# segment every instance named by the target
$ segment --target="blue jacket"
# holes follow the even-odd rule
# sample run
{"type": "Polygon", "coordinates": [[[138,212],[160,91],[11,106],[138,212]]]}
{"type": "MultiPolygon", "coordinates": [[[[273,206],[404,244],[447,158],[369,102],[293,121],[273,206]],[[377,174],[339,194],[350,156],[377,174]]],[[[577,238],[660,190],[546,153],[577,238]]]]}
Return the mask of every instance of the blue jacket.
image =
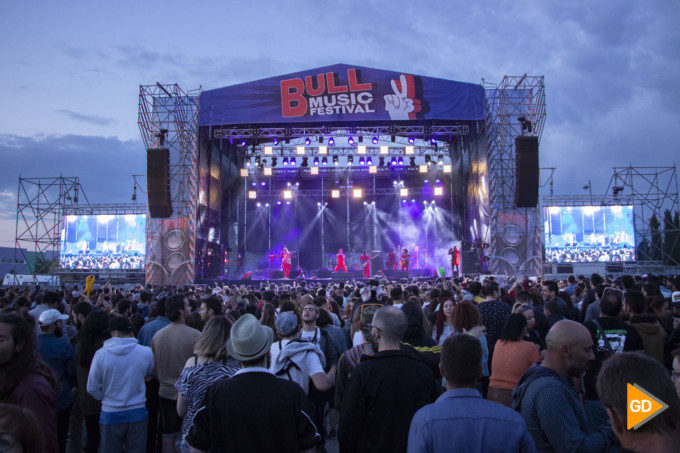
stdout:
{"type": "Polygon", "coordinates": [[[436,402],[428,405],[417,411],[411,422],[408,439],[408,453],[432,453],[451,450],[480,453],[490,451],[496,452],[529,453],[536,452],[536,447],[521,416],[510,409],[493,402],[484,400],[476,389],[468,388],[450,389],[438,398],[436,402]]]}
{"type": "Polygon", "coordinates": [[[535,442],[538,452],[605,452],[617,442],[609,423],[596,431],[591,431],[586,414],[576,392],[568,381],[551,369],[540,366],[540,362],[531,367],[523,376],[518,386],[513,392],[513,408],[521,414],[525,421],[528,430],[535,442]]]}
{"type": "Polygon", "coordinates": [[[64,411],[70,407],[72,403],[72,382],[75,378],[74,349],[66,336],[58,337],[52,334],[42,334],[37,337],[37,343],[38,349],[42,357],[45,361],[54,371],[57,383],[56,410],[58,412],[64,411]]]}
{"type": "Polygon", "coordinates": [[[167,317],[163,316],[159,316],[142,326],[138,334],[138,341],[140,345],[146,346],[150,347],[153,336],[160,330],[167,326],[171,323],[167,317]]]}

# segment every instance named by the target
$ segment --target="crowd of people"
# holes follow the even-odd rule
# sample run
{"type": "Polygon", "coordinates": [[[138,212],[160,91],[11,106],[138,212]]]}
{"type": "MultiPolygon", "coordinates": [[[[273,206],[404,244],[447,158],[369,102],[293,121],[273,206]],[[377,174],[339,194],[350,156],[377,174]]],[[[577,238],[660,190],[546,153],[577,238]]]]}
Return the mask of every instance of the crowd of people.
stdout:
{"type": "Polygon", "coordinates": [[[64,269],[79,269],[83,270],[96,269],[108,269],[115,270],[119,269],[123,270],[130,269],[144,269],[145,257],[137,252],[130,254],[117,254],[105,253],[101,254],[97,253],[87,254],[62,254],[60,257],[60,266],[64,269]]]}
{"type": "Polygon", "coordinates": [[[580,245],[571,247],[546,247],[545,253],[546,257],[545,261],[552,263],[587,263],[610,262],[635,262],[635,248],[632,246],[620,245],[622,246],[584,246],[580,245]]]}
{"type": "Polygon", "coordinates": [[[260,282],[237,286],[136,287],[127,289],[102,284],[87,294],[77,286],[56,290],[22,287],[0,288],[0,439],[10,451],[75,453],[209,451],[270,452],[325,451],[328,440],[336,438],[341,452],[421,452],[460,451],[539,452],[674,451],[680,440],[680,278],[649,275],[612,277],[597,274],[554,280],[482,277],[409,281],[371,280],[365,283],[296,282],[292,285],[260,282]],[[659,415],[634,431],[627,428],[626,384],[634,382],[669,406],[659,415]]]}

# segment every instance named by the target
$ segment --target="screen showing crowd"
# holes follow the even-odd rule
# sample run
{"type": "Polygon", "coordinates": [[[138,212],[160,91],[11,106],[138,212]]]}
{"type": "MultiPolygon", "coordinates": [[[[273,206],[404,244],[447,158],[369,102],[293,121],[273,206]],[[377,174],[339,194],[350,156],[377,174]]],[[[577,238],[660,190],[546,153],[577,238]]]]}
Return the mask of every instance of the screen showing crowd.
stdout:
{"type": "Polygon", "coordinates": [[[561,263],[588,262],[635,262],[634,216],[632,206],[594,206],[566,207],[552,206],[544,208],[544,220],[545,262],[561,263]]]}
{"type": "Polygon", "coordinates": [[[79,215],[75,216],[65,216],[62,223],[60,257],[60,266],[65,269],[143,269],[145,260],[145,237],[146,215],[79,215]]]}

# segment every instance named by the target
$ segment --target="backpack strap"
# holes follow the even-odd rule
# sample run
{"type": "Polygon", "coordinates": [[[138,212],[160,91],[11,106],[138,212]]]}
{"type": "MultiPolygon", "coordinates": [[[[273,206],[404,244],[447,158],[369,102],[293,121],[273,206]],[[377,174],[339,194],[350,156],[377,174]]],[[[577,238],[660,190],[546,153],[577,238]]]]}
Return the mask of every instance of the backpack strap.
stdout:
{"type": "Polygon", "coordinates": [[[597,319],[593,319],[592,321],[596,327],[597,327],[599,336],[603,338],[606,349],[610,352],[614,352],[603,329],[601,325],[597,319]]]}

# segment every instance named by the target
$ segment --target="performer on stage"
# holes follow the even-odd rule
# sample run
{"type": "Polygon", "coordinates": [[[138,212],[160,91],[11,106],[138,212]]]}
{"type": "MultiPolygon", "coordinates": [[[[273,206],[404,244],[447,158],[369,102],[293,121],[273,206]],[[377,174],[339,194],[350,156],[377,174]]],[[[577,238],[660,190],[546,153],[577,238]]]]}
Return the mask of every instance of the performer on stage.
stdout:
{"type": "Polygon", "coordinates": [[[454,277],[455,276],[459,274],[460,252],[457,247],[458,246],[453,246],[455,247],[449,249],[448,254],[451,255],[451,264],[454,277]]]}
{"type": "Polygon", "coordinates": [[[419,257],[419,245],[415,244],[414,244],[412,249],[413,253],[412,257],[414,264],[414,269],[418,269],[420,268],[419,257]]]}
{"type": "Polygon", "coordinates": [[[408,252],[408,249],[404,248],[400,257],[401,267],[401,271],[408,271],[409,269],[409,263],[411,256],[408,252]]]}
{"type": "Polygon", "coordinates": [[[281,252],[281,260],[282,264],[283,278],[289,278],[291,265],[291,254],[288,250],[287,247],[284,246],[281,252]]]}
{"type": "Polygon", "coordinates": [[[237,264],[236,273],[237,275],[241,275],[245,273],[244,268],[243,255],[240,253],[238,253],[237,258],[237,264]]]}
{"type": "Polygon", "coordinates": [[[362,256],[361,254],[360,259],[362,266],[362,277],[365,278],[370,278],[371,274],[370,268],[370,264],[371,258],[368,254],[366,250],[364,250],[362,256]]]}
{"type": "Polygon", "coordinates": [[[387,256],[388,258],[386,264],[386,269],[396,270],[397,267],[396,256],[395,252],[393,248],[390,248],[388,253],[387,256]]]}
{"type": "Polygon", "coordinates": [[[345,253],[344,255],[343,249],[339,249],[339,251],[337,255],[336,254],[337,260],[337,264],[334,270],[334,272],[339,272],[337,271],[341,270],[344,272],[348,272],[348,270],[346,266],[345,257],[345,253]]]}

